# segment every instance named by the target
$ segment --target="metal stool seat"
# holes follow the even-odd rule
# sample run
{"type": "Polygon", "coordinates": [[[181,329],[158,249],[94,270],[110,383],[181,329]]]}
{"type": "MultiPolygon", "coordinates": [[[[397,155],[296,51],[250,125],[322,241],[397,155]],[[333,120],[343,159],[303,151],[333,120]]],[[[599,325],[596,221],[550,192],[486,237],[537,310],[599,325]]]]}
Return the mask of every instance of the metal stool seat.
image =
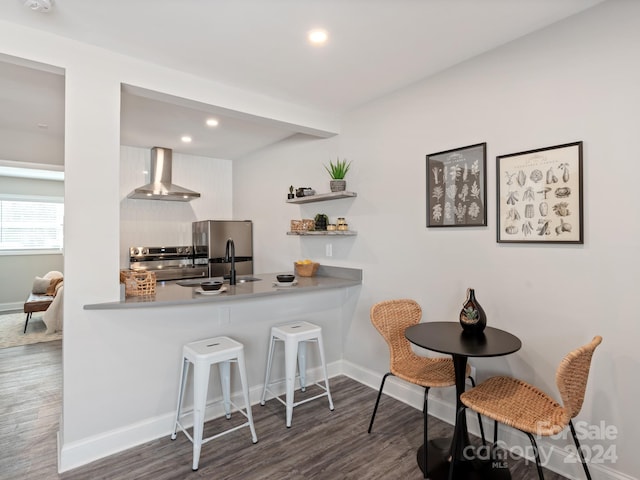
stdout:
{"type": "Polygon", "coordinates": [[[294,407],[325,396],[328,397],[330,411],[334,411],[334,407],[329,387],[323,344],[321,327],[304,321],[272,327],[263,392],[260,405],[264,405],[267,391],[286,407],[286,426],[291,427],[293,411],[294,407]],[[294,401],[295,379],[299,378],[301,390],[306,391],[306,342],[315,342],[318,346],[324,378],[324,384],[313,383],[324,391],[318,395],[296,402],[294,401]],[[285,359],[285,380],[270,381],[273,357],[276,341],[284,341],[285,359]],[[270,385],[281,382],[285,381],[285,402],[270,389],[270,385]],[[296,376],[296,362],[300,373],[296,376]]]}
{"type": "Polygon", "coordinates": [[[201,447],[204,443],[249,425],[254,445],[258,441],[254,426],[250,402],[244,355],[244,349],[242,344],[228,337],[223,336],[198,341],[183,345],[183,360],[174,429],[170,439],[175,440],[179,428],[193,444],[193,463],[192,468],[195,472],[198,468],[201,447]],[[210,369],[212,364],[218,364],[223,395],[223,401],[226,418],[231,418],[231,405],[247,418],[247,422],[203,439],[204,422],[210,369]],[[232,362],[237,363],[240,377],[245,406],[244,411],[231,401],[230,388],[230,366],[232,362]],[[182,406],[190,363],[194,365],[193,383],[194,389],[194,406],[192,411],[182,412],[182,406]],[[193,413],[193,437],[189,434],[181,422],[181,418],[193,413]]]}

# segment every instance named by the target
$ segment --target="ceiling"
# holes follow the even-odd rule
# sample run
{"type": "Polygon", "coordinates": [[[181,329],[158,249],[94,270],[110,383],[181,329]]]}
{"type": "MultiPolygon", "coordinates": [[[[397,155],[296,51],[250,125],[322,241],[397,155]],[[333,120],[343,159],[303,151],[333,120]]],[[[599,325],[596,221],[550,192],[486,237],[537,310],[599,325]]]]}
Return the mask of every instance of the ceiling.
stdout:
{"type": "MultiPolygon", "coordinates": [[[[339,114],[414,83],[447,68],[596,5],[604,0],[180,0],[110,0],[106,1],[54,0],[50,13],[33,12],[23,6],[24,0],[0,1],[0,20],[63,36],[159,64],[257,94],[333,115],[339,114]],[[330,33],[327,45],[312,47],[306,40],[307,31],[320,26],[330,33]]],[[[164,146],[179,152],[219,158],[234,159],[296,133],[294,128],[254,121],[205,105],[177,105],[169,99],[143,95],[125,88],[123,92],[121,137],[123,144],[143,147],[164,146]],[[214,114],[221,124],[214,129],[203,126],[203,119],[214,114]],[[195,141],[185,145],[178,139],[185,134],[191,134],[195,141]]],[[[4,63],[0,55],[0,140],[42,135],[62,142],[64,87],[63,78],[55,72],[4,63]]],[[[16,154],[20,146],[6,148],[0,141],[0,160],[28,161],[16,154]]],[[[52,161],[50,148],[44,163],[63,164],[62,156],[52,161]]],[[[35,146],[27,156],[32,160],[38,158],[35,146]]]]}

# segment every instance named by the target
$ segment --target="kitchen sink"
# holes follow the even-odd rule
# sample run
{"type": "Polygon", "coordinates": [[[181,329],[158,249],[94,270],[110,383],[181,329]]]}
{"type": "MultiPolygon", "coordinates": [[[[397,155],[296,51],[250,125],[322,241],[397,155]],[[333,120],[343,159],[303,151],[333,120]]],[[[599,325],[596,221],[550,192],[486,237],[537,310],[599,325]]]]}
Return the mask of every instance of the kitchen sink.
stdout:
{"type": "MultiPolygon", "coordinates": [[[[229,280],[228,278],[218,277],[210,277],[206,278],[202,277],[204,278],[199,278],[180,280],[176,282],[178,285],[191,287],[198,286],[203,282],[208,281],[222,281],[228,284],[229,280]]],[[[246,276],[239,276],[235,279],[237,284],[258,281],[262,280],[262,279],[248,275],[246,276]]]]}
{"type": "MultiPolygon", "coordinates": [[[[248,276],[246,277],[237,277],[236,280],[237,283],[244,283],[248,282],[259,281],[263,279],[248,276]]],[[[229,279],[225,279],[224,282],[228,283],[229,281],[229,279]]]]}

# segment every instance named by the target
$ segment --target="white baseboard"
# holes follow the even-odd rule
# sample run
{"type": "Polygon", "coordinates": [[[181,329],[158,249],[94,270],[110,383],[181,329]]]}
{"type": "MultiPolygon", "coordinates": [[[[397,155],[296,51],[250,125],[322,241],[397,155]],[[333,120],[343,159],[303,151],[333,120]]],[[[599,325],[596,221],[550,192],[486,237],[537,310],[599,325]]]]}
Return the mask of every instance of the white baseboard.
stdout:
{"type": "Polygon", "coordinates": [[[10,303],[4,303],[0,304],[0,314],[11,313],[16,313],[23,312],[24,308],[24,302],[12,302],[10,303]]]}
{"type": "MultiPolygon", "coordinates": [[[[59,455],[58,472],[62,473],[105,457],[172,434],[175,411],[92,437],[64,444],[59,433],[59,455]]],[[[329,378],[343,374],[377,391],[383,375],[346,361],[339,361],[327,365],[329,378]]],[[[545,467],[570,479],[583,480],[584,474],[580,463],[568,463],[566,452],[546,442],[538,441],[538,446],[551,454],[545,467]]],[[[384,393],[419,410],[422,409],[424,389],[393,377],[389,377],[385,384],[384,393]]],[[[430,395],[429,402],[429,414],[453,425],[455,406],[430,395]]],[[[524,447],[530,446],[528,437],[515,430],[501,425],[499,439],[516,451],[523,451],[524,447]]],[[[601,480],[638,480],[638,478],[627,475],[600,464],[589,464],[592,476],[601,480]]],[[[215,400],[207,408],[207,420],[224,415],[223,407],[215,400]]],[[[252,405],[259,404],[263,386],[258,384],[250,389],[250,400],[252,405]]],[[[468,427],[470,433],[480,436],[478,424],[475,415],[468,412],[468,427]]],[[[307,372],[308,384],[319,381],[322,377],[320,368],[316,368],[307,372]]],[[[483,424],[487,438],[491,441],[493,433],[493,423],[486,420],[483,424]]],[[[233,399],[237,405],[244,405],[239,392],[234,392],[233,399]]],[[[270,387],[277,394],[284,394],[284,384],[270,387]]]]}

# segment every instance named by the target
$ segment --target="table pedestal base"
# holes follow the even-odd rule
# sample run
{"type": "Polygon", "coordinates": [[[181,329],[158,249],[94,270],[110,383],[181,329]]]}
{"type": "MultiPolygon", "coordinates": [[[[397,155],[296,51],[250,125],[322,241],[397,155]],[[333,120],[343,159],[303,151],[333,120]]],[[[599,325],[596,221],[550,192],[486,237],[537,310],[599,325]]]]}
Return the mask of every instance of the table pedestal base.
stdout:
{"type": "MultiPolygon", "coordinates": [[[[454,480],[511,480],[510,472],[504,459],[497,460],[480,460],[462,461],[458,462],[454,475],[454,480]]],[[[449,480],[450,460],[450,440],[448,443],[442,439],[429,441],[428,448],[428,463],[427,467],[428,479],[433,480],[449,480]]],[[[423,474],[425,470],[424,463],[424,444],[417,450],[417,462],[423,474]]]]}

